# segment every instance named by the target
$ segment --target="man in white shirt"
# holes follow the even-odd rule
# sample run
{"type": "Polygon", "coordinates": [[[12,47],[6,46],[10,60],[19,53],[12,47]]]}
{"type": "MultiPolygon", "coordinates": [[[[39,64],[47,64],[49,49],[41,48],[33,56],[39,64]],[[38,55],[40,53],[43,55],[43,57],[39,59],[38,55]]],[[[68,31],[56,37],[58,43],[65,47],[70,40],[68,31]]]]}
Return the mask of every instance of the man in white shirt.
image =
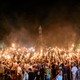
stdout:
{"type": "Polygon", "coordinates": [[[72,80],[76,80],[76,72],[78,71],[78,67],[77,69],[76,65],[75,63],[71,70],[72,74],[72,80]]]}
{"type": "Polygon", "coordinates": [[[29,76],[27,72],[26,71],[25,69],[23,72],[23,80],[28,80],[29,78],[29,76]]]}
{"type": "Polygon", "coordinates": [[[62,80],[62,70],[60,68],[58,71],[58,76],[57,74],[56,80],[62,80]]]}

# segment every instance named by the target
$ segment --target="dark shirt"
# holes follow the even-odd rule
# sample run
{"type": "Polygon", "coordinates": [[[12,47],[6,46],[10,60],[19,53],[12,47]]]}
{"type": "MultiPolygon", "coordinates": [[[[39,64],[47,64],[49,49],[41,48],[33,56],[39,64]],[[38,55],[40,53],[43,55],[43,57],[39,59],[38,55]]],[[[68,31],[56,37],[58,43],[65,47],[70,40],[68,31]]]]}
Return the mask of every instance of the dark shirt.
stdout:
{"type": "Polygon", "coordinates": [[[67,68],[68,67],[64,66],[62,72],[63,70],[63,74],[67,74],[67,68]]]}
{"type": "Polygon", "coordinates": [[[36,76],[34,72],[30,72],[28,73],[29,75],[29,80],[34,80],[36,76]]]}
{"type": "Polygon", "coordinates": [[[44,76],[45,70],[44,72],[44,68],[41,68],[40,71],[40,75],[43,76],[44,76]]]}
{"type": "Polygon", "coordinates": [[[6,80],[11,80],[13,79],[9,76],[7,76],[6,80]]]}

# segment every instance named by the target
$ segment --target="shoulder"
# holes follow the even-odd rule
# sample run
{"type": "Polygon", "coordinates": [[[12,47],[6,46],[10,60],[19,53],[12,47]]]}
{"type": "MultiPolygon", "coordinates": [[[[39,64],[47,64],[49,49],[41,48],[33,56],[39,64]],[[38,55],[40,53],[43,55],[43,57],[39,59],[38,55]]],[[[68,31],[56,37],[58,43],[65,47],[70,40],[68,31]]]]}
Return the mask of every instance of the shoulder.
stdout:
{"type": "Polygon", "coordinates": [[[56,78],[57,80],[59,77],[59,75],[57,75],[56,78]]]}

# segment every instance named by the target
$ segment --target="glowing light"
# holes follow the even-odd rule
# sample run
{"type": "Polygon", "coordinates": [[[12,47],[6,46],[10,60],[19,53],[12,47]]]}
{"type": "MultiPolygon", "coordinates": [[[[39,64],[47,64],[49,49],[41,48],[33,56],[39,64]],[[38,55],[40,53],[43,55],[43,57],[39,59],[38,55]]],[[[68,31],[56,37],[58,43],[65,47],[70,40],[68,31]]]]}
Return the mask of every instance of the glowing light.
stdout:
{"type": "Polygon", "coordinates": [[[15,46],[15,44],[13,42],[12,45],[13,49],[15,46]]]}
{"type": "Polygon", "coordinates": [[[30,52],[35,52],[35,48],[34,47],[30,47],[32,48],[29,48],[30,52]]]}
{"type": "Polygon", "coordinates": [[[77,52],[80,52],[80,49],[77,49],[77,52]]]}
{"type": "Polygon", "coordinates": [[[42,47],[41,47],[39,52],[36,52],[35,48],[33,47],[28,48],[20,46],[18,48],[13,42],[11,47],[7,47],[6,49],[0,51],[0,58],[9,59],[15,59],[13,60],[18,61],[19,60],[24,62],[24,60],[30,60],[31,61],[40,60],[44,57],[43,56],[46,58],[47,56],[47,60],[49,57],[49,60],[52,56],[54,61],[55,58],[55,60],[60,61],[61,61],[61,62],[69,59],[70,60],[75,57],[79,58],[79,55],[80,49],[77,49],[77,54],[74,50],[73,52],[73,49],[75,45],[73,43],[67,51],[65,48],[52,47],[46,48],[45,49],[42,47]],[[33,53],[35,54],[30,54],[33,53]],[[68,51],[68,55],[67,53],[68,51]]]}
{"type": "Polygon", "coordinates": [[[43,51],[42,48],[40,52],[41,52],[42,55],[43,51]]]}
{"type": "Polygon", "coordinates": [[[5,57],[8,59],[12,58],[8,55],[5,57]]]}
{"type": "Polygon", "coordinates": [[[64,55],[66,58],[66,53],[64,55]]]}
{"type": "Polygon", "coordinates": [[[72,44],[72,47],[74,47],[74,44],[72,44]]]}

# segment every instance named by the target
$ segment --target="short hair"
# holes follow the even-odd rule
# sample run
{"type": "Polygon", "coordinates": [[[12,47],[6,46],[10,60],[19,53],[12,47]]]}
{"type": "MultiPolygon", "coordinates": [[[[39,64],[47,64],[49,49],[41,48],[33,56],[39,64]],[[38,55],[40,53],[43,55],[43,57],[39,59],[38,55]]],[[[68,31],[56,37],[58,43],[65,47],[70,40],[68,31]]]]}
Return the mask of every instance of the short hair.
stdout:
{"type": "Polygon", "coordinates": [[[9,72],[8,70],[7,74],[11,74],[10,70],[9,72]]]}
{"type": "Polygon", "coordinates": [[[32,71],[31,67],[30,69],[29,67],[29,71],[32,71]]]}

